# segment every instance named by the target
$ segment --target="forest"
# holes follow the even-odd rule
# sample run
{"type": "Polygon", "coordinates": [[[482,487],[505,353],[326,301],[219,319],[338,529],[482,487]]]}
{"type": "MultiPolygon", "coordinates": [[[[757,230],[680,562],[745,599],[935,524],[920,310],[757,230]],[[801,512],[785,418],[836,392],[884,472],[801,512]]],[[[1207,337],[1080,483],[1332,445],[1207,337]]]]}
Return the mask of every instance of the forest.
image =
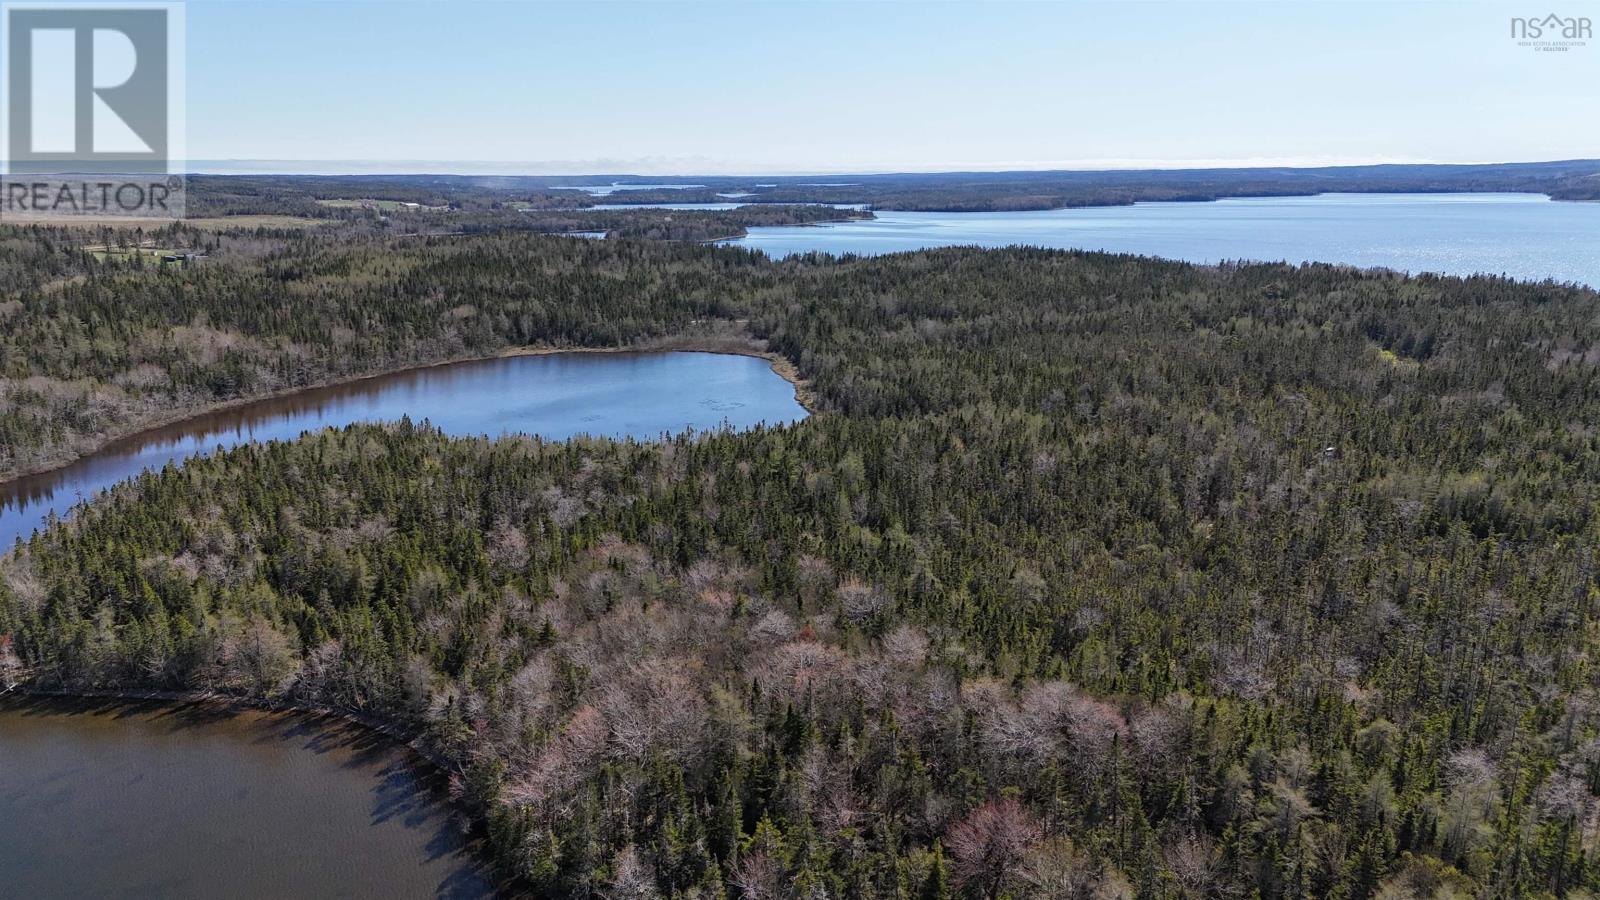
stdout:
{"type": "MultiPolygon", "coordinates": [[[[411,366],[482,355],[529,345],[560,347],[635,345],[666,337],[724,339],[718,323],[741,316],[743,282],[767,276],[746,253],[670,242],[537,238],[518,231],[461,236],[398,236],[362,231],[200,230],[180,224],[152,232],[77,233],[34,226],[0,231],[0,282],[8,287],[0,316],[0,478],[59,463],[143,426],[225,402],[411,366]],[[93,254],[84,242],[107,248],[184,248],[207,252],[204,262],[185,268],[161,264],[145,253],[93,254]]],[[[611,214],[624,232],[650,232],[661,211],[645,210],[611,214]]],[[[838,213],[818,207],[783,207],[829,215],[838,213]]]]}
{"type": "MultiPolygon", "coordinates": [[[[810,224],[873,216],[870,212],[809,202],[755,202],[730,209],[676,210],[618,207],[619,200],[595,204],[583,193],[518,189],[505,185],[517,179],[432,178],[418,176],[325,178],[305,176],[199,176],[188,177],[188,213],[212,231],[279,230],[287,226],[320,228],[341,234],[400,235],[526,231],[544,233],[600,233],[646,240],[709,241],[743,236],[749,227],[810,224]]],[[[711,196],[707,202],[725,203],[722,197],[711,196]]]]}
{"type": "MultiPolygon", "coordinates": [[[[1205,202],[1227,197],[1299,196],[1331,191],[1395,193],[1482,192],[1533,192],[1572,202],[1600,198],[1600,159],[1546,162],[1460,165],[1402,164],[1308,168],[1249,168],[910,173],[838,176],[670,177],[621,174],[553,177],[488,175],[244,176],[190,176],[191,212],[196,215],[279,214],[339,218],[356,214],[327,205],[352,198],[415,203],[458,210],[603,210],[606,203],[743,203],[862,204],[873,209],[952,212],[1036,210],[1160,201],[1205,202]]],[[[584,230],[547,227],[538,230],[584,230]]]]}
{"type": "Polygon", "coordinates": [[[256,700],[351,710],[403,726],[450,769],[454,796],[480,817],[509,891],[543,897],[818,898],[1582,898],[1600,892],[1600,695],[1589,655],[1600,632],[1596,553],[1600,530],[1600,295],[1574,286],[1261,264],[1209,267],[1079,251],[945,249],[864,259],[801,255],[778,263],[736,248],[626,239],[590,241],[513,231],[425,237],[163,233],[159,241],[211,242],[216,256],[195,268],[98,261],[51,230],[5,231],[0,445],[13,472],[164,411],[355,373],[524,345],[616,347],[728,334],[791,360],[817,414],[792,426],[655,441],[452,439],[409,419],[239,448],[128,481],[0,559],[0,682],[43,688],[204,690],[256,700]]]}

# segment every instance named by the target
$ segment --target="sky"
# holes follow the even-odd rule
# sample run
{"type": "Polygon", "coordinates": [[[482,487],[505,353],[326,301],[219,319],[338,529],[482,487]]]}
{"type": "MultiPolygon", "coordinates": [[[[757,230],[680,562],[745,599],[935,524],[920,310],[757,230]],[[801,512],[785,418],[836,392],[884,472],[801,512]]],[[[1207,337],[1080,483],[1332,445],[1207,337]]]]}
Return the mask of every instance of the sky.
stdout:
{"type": "MultiPolygon", "coordinates": [[[[191,0],[187,4],[187,155],[190,160],[320,161],[318,165],[254,164],[279,171],[489,171],[529,173],[725,174],[1513,161],[1600,157],[1600,40],[1563,52],[1537,52],[1512,38],[1510,17],[1556,13],[1600,20],[1598,0],[1528,0],[1519,3],[1267,2],[676,2],[421,0],[191,0]]],[[[251,163],[195,165],[247,169],[251,163]]]]}

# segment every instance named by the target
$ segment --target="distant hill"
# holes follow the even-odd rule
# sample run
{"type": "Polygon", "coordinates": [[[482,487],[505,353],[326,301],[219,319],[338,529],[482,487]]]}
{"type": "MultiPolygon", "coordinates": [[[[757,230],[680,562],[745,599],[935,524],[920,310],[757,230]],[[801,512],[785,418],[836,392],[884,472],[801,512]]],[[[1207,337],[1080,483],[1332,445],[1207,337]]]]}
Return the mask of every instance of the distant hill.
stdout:
{"type": "Polygon", "coordinates": [[[309,202],[357,197],[401,200],[426,204],[487,204],[512,201],[545,209],[577,208],[597,203],[642,202],[859,203],[879,209],[938,211],[983,211],[1121,205],[1142,201],[1205,201],[1228,197],[1288,196],[1332,192],[1430,193],[1451,192],[1534,192],[1560,200],[1600,200],[1600,159],[1459,165],[1405,164],[1294,168],[1250,168],[913,173],[813,176],[673,176],[602,174],[576,176],[419,174],[192,176],[200,197],[223,195],[249,199],[252,211],[263,212],[262,204],[280,204],[303,211],[309,202]]]}

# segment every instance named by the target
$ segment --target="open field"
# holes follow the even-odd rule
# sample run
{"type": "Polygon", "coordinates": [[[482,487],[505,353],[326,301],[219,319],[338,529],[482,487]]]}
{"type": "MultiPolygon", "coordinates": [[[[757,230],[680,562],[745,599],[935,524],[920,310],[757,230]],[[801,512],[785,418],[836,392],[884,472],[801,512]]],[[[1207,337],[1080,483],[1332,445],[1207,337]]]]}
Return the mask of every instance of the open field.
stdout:
{"type": "Polygon", "coordinates": [[[431,205],[394,200],[366,199],[320,199],[315,202],[319,205],[331,208],[350,209],[362,209],[371,208],[383,212],[395,212],[409,209],[434,210],[441,210],[449,208],[441,205],[431,205]]]}
{"type": "Polygon", "coordinates": [[[109,259],[127,259],[137,256],[145,257],[147,261],[159,262],[164,256],[186,252],[182,250],[169,248],[135,247],[120,247],[92,246],[84,248],[98,261],[105,261],[109,259]]]}
{"type": "Polygon", "coordinates": [[[305,228],[332,225],[332,221],[303,216],[268,214],[252,215],[243,215],[193,218],[184,220],[188,226],[212,229],[243,228],[305,228]]]}
{"type": "Polygon", "coordinates": [[[8,214],[0,217],[0,224],[17,225],[45,225],[70,228],[139,228],[150,229],[166,227],[176,221],[192,227],[208,229],[246,228],[298,228],[333,224],[332,220],[326,220],[305,216],[270,214],[253,214],[188,218],[175,220],[162,218],[109,216],[35,216],[8,214]]]}
{"type": "Polygon", "coordinates": [[[391,212],[406,208],[402,201],[367,199],[320,199],[316,201],[319,205],[331,208],[344,209],[355,209],[374,208],[380,211],[391,212]]]}

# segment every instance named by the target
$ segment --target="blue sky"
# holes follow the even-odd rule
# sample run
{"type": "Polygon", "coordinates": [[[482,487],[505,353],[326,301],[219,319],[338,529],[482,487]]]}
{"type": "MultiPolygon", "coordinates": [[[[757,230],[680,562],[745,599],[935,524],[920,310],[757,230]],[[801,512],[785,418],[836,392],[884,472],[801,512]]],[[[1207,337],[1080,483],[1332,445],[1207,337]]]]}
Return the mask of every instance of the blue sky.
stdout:
{"type": "MultiPolygon", "coordinates": [[[[537,172],[744,173],[1415,161],[1457,162],[1600,157],[1600,41],[1563,53],[1535,52],[1510,38],[1510,16],[1550,13],[1521,4],[1330,2],[917,2],[585,2],[191,0],[188,4],[188,155],[190,159],[359,160],[352,168],[403,171],[393,161],[510,162],[503,170],[537,172]]],[[[1540,0],[1557,12],[1600,20],[1600,2],[1540,0]]]]}

